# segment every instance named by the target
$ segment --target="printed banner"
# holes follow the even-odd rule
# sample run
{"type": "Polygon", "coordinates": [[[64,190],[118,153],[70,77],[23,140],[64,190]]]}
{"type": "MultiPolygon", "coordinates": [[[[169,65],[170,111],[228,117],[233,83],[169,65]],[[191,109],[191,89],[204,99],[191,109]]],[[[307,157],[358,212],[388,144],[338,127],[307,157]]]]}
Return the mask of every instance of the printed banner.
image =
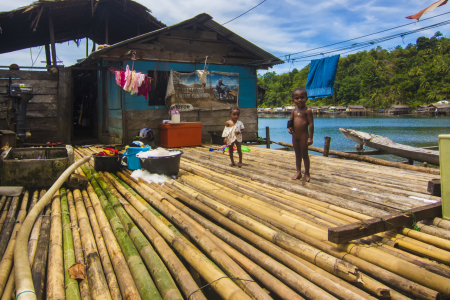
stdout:
{"type": "Polygon", "coordinates": [[[239,73],[232,73],[200,71],[189,73],[181,73],[171,70],[166,93],[166,106],[169,107],[175,104],[179,105],[184,104],[190,104],[196,109],[226,109],[238,105],[239,83],[239,73]]]}

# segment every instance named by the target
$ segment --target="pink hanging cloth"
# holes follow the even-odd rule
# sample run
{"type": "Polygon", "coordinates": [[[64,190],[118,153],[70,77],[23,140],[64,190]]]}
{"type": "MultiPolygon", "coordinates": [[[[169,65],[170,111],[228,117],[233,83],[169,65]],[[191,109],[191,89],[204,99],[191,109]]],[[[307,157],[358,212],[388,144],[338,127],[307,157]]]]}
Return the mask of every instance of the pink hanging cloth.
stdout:
{"type": "Polygon", "coordinates": [[[148,97],[148,94],[151,90],[151,78],[146,76],[142,84],[139,88],[138,91],[137,96],[140,96],[143,95],[147,101],[148,97]]]}

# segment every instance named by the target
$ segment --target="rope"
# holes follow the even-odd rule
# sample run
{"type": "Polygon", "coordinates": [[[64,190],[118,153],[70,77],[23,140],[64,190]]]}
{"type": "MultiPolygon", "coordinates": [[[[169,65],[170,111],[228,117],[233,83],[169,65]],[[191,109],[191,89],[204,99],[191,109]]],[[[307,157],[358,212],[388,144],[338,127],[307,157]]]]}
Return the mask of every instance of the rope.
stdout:
{"type": "Polygon", "coordinates": [[[16,296],[16,300],[17,300],[20,295],[26,293],[32,293],[36,295],[34,291],[30,290],[26,290],[21,292],[16,296]]]}
{"type": "Polygon", "coordinates": [[[255,281],[247,279],[237,278],[229,277],[226,276],[219,278],[205,285],[200,288],[199,288],[188,295],[187,300],[189,300],[191,296],[195,293],[212,284],[215,282],[219,281],[220,279],[229,278],[227,279],[238,280],[247,281],[251,282],[255,282],[255,281]]]}

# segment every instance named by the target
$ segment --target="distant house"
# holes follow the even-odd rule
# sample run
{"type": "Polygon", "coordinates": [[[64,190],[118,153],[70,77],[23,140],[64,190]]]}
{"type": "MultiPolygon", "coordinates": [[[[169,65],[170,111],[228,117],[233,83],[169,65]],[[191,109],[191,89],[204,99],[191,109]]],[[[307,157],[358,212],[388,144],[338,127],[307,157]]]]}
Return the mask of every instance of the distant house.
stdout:
{"type": "Polygon", "coordinates": [[[416,109],[416,111],[420,113],[424,113],[432,111],[434,111],[435,108],[431,105],[418,105],[416,109]]]}
{"type": "Polygon", "coordinates": [[[411,110],[409,106],[403,105],[392,105],[389,109],[389,113],[391,113],[395,115],[403,114],[407,114],[410,113],[411,110]]]}
{"type": "Polygon", "coordinates": [[[441,115],[450,115],[450,104],[443,104],[433,103],[432,105],[431,103],[432,111],[436,112],[436,114],[441,115]]]}
{"type": "Polygon", "coordinates": [[[264,112],[271,112],[272,110],[272,108],[264,108],[264,112]]]}
{"type": "Polygon", "coordinates": [[[366,108],[364,106],[360,105],[351,105],[347,107],[347,111],[351,111],[362,112],[366,110],[366,108]]]}
{"type": "Polygon", "coordinates": [[[320,112],[325,112],[329,110],[330,106],[320,106],[319,109],[320,112]]]}
{"type": "Polygon", "coordinates": [[[284,106],[283,108],[283,112],[290,112],[295,109],[295,106],[284,106]]]}
{"type": "Polygon", "coordinates": [[[272,111],[275,112],[282,112],[283,110],[283,108],[279,107],[275,108],[273,108],[272,111]]]}
{"type": "Polygon", "coordinates": [[[313,113],[316,113],[320,111],[320,107],[316,106],[310,106],[309,108],[311,109],[313,113]]]}
{"type": "Polygon", "coordinates": [[[265,109],[263,108],[258,108],[257,111],[259,113],[264,112],[265,109]]]}
{"type": "Polygon", "coordinates": [[[342,106],[335,106],[335,110],[341,112],[346,111],[346,107],[342,106]]]}

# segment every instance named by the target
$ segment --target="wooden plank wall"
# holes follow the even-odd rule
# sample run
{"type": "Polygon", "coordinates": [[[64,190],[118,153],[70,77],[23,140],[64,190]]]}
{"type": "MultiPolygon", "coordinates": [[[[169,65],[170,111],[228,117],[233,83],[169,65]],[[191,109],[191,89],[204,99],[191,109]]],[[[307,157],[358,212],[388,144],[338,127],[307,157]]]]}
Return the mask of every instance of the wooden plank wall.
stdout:
{"type": "MultiPolygon", "coordinates": [[[[141,128],[151,128],[154,134],[156,145],[159,145],[160,137],[158,126],[163,120],[170,119],[167,110],[163,110],[147,109],[149,110],[135,111],[126,111],[126,121],[125,119],[127,135],[126,144],[130,144],[141,128]]],[[[202,122],[202,142],[211,142],[211,137],[208,131],[215,131],[219,133],[223,131],[226,121],[230,119],[229,114],[229,110],[222,110],[204,111],[194,110],[196,111],[182,112],[180,117],[181,121],[185,120],[188,122],[202,122]]],[[[258,134],[258,121],[256,108],[241,108],[240,120],[244,123],[245,129],[243,136],[244,141],[253,141],[257,140],[258,134]]]]}
{"type": "MultiPolygon", "coordinates": [[[[51,73],[43,71],[18,71],[0,70],[0,129],[6,129],[7,100],[6,95],[9,82],[7,78],[12,77],[12,83],[18,83],[29,84],[33,86],[33,92],[35,96],[29,102],[27,111],[26,124],[30,126],[31,136],[29,142],[36,143],[45,143],[49,141],[54,141],[69,142],[71,138],[71,128],[70,117],[71,113],[70,106],[71,101],[70,94],[70,70],[66,69],[60,68],[58,73],[51,73]]],[[[15,128],[10,129],[15,131],[15,128]]]]}

